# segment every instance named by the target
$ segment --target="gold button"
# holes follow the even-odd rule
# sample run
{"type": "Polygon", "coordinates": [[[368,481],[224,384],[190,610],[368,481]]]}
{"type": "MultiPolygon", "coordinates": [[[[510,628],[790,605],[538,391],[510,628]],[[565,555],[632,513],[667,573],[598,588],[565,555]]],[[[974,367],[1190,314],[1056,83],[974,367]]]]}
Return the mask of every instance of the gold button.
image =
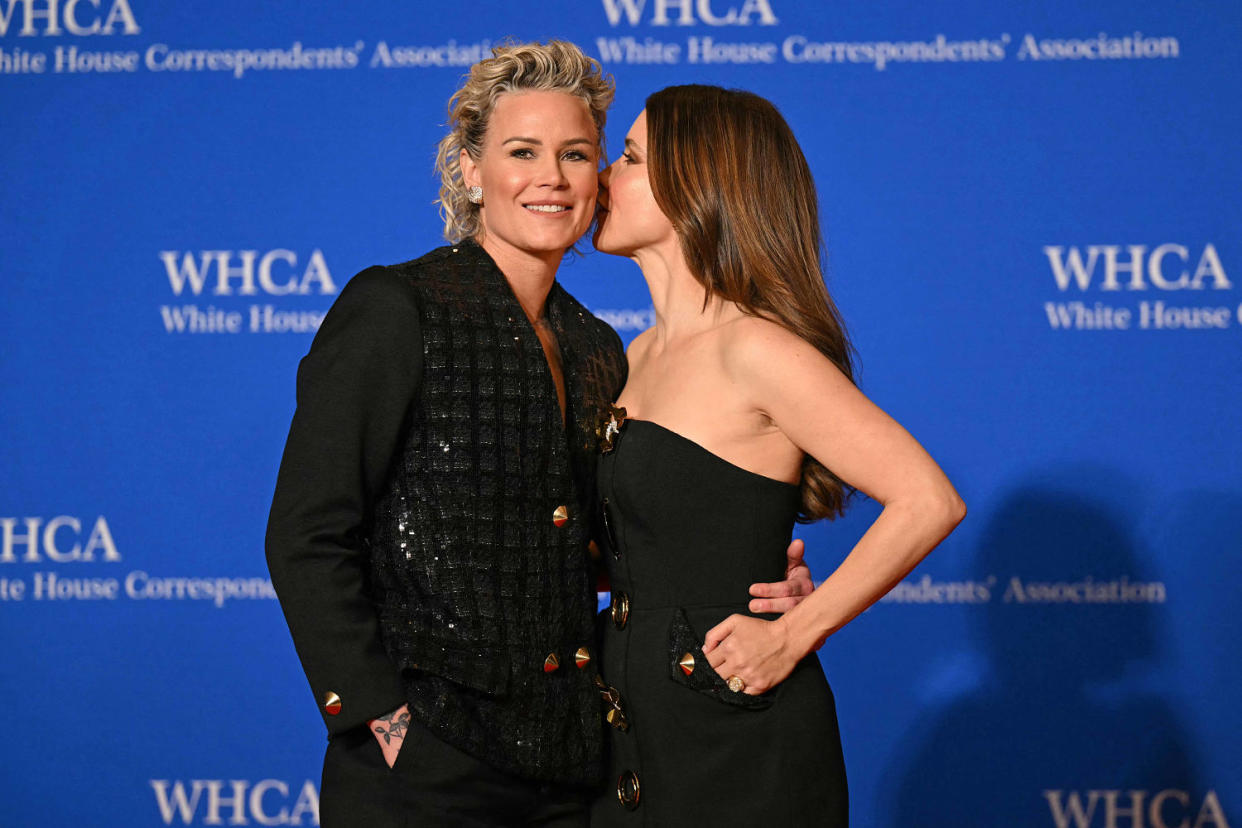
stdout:
{"type": "Polygon", "coordinates": [[[623,709],[618,706],[607,711],[605,718],[607,723],[612,726],[623,732],[628,731],[629,724],[623,709]]]}
{"type": "Polygon", "coordinates": [[[553,517],[553,522],[556,527],[562,527],[569,521],[569,513],[567,507],[563,505],[560,505],[554,510],[553,517]]]}
{"type": "Polygon", "coordinates": [[[620,694],[615,687],[607,686],[597,673],[595,677],[595,684],[599,688],[602,700],[607,707],[605,718],[609,724],[623,732],[627,731],[629,726],[620,694]]]}
{"type": "Polygon", "coordinates": [[[554,652],[547,656],[544,662],[543,669],[545,673],[551,673],[559,668],[559,659],[556,653],[554,652]]]}
{"type": "Polygon", "coordinates": [[[611,607],[611,615],[613,623],[617,630],[624,629],[628,621],[630,610],[630,599],[627,593],[623,591],[614,595],[611,607]]]}
{"type": "Polygon", "coordinates": [[[610,452],[615,448],[616,440],[620,433],[621,427],[625,420],[627,412],[625,408],[612,405],[610,409],[608,421],[597,428],[597,436],[602,440],[601,451],[606,454],[610,452]]]}
{"type": "Polygon", "coordinates": [[[640,798],[640,787],[637,773],[631,770],[627,770],[620,775],[617,785],[617,793],[619,801],[629,810],[634,810],[638,807],[640,798]]]}
{"type": "Polygon", "coordinates": [[[341,699],[337,693],[331,691],[324,693],[323,704],[323,708],[326,713],[334,716],[339,714],[342,707],[342,703],[341,699]]]}
{"type": "Polygon", "coordinates": [[[591,657],[588,648],[582,647],[575,652],[575,664],[578,669],[583,669],[590,663],[591,657]]]}
{"type": "Polygon", "coordinates": [[[687,651],[681,658],[678,663],[684,674],[688,676],[691,675],[695,667],[695,660],[693,654],[687,651]]]}

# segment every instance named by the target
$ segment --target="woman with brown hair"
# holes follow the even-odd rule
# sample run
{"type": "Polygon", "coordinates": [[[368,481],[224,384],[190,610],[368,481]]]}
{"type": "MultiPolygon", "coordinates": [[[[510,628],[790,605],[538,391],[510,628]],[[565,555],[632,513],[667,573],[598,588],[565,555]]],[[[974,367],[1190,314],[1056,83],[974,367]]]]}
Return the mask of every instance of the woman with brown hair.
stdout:
{"type": "Polygon", "coordinates": [[[598,473],[611,581],[624,606],[604,632],[601,674],[611,701],[611,778],[616,786],[593,806],[594,825],[847,825],[846,783],[833,697],[814,651],[831,635],[897,584],[965,516],[964,504],[937,465],[909,434],[858,391],[852,379],[851,349],[822,277],[817,199],[809,168],[788,125],[769,102],[748,92],[682,85],[652,95],[625,140],[625,153],[602,175],[597,249],[631,258],[640,266],[652,294],[656,324],[629,345],[629,377],[620,397],[598,473]],[[779,618],[747,613],[746,585],[779,574],[792,524],[841,514],[852,487],[882,503],[883,511],[837,569],[800,605],[779,618]]]}

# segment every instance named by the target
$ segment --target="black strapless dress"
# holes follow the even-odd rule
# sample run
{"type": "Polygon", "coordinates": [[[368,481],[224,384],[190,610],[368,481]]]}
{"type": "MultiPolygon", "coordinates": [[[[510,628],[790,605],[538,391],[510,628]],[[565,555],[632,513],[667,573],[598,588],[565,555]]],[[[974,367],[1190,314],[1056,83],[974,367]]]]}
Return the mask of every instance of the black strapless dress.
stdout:
{"type": "Polygon", "coordinates": [[[600,619],[601,690],[609,713],[610,769],[607,790],[592,805],[592,826],[847,826],[846,779],[833,697],[815,653],[804,658],[785,682],[760,697],[731,692],[700,651],[704,634],[730,614],[747,612],[749,584],[783,580],[786,551],[799,503],[799,487],[743,470],[678,434],[650,421],[626,420],[601,459],[598,475],[613,603],[600,619]]]}

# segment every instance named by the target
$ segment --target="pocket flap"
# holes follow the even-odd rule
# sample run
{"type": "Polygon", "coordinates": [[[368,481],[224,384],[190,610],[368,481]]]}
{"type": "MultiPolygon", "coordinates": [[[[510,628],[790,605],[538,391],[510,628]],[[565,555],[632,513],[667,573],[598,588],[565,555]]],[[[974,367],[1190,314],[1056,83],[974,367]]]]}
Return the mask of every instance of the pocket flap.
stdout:
{"type": "Polygon", "coordinates": [[[702,636],[698,635],[689,622],[684,609],[678,608],[675,613],[669,628],[669,675],[671,680],[730,705],[755,710],[771,707],[772,699],[761,695],[750,695],[729,689],[726,682],[711,666],[701,648],[702,636]]]}

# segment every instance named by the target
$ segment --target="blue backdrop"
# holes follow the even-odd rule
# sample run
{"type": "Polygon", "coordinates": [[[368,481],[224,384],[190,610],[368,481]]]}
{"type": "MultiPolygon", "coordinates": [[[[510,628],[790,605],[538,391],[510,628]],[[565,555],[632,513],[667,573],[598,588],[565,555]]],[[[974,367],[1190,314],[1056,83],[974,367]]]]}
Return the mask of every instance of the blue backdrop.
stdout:
{"type": "MultiPolygon", "coordinates": [[[[608,136],[613,155],[647,93],[673,82],[740,85],[775,100],[800,138],[819,185],[829,254],[829,281],[862,356],[862,388],[928,446],[971,507],[965,524],[891,595],[829,641],[820,653],[838,697],[856,826],[1220,826],[1242,824],[1237,585],[1242,538],[1242,441],[1236,425],[1242,367],[1242,56],[1242,11],[1231,1],[1046,3],[742,0],[603,0],[437,5],[368,0],[337,4],[88,0],[0,0],[0,632],[6,741],[0,768],[0,826],[313,825],[324,734],[265,573],[261,537],[293,401],[295,367],[340,286],[365,265],[406,261],[438,243],[432,152],[464,68],[501,37],[572,39],[603,61],[619,85],[608,136]]],[[[564,265],[564,285],[629,339],[652,321],[644,284],[632,263],[592,254],[564,265]]],[[[827,574],[878,511],[864,500],[843,521],[804,528],[817,578],[827,574]]]]}

